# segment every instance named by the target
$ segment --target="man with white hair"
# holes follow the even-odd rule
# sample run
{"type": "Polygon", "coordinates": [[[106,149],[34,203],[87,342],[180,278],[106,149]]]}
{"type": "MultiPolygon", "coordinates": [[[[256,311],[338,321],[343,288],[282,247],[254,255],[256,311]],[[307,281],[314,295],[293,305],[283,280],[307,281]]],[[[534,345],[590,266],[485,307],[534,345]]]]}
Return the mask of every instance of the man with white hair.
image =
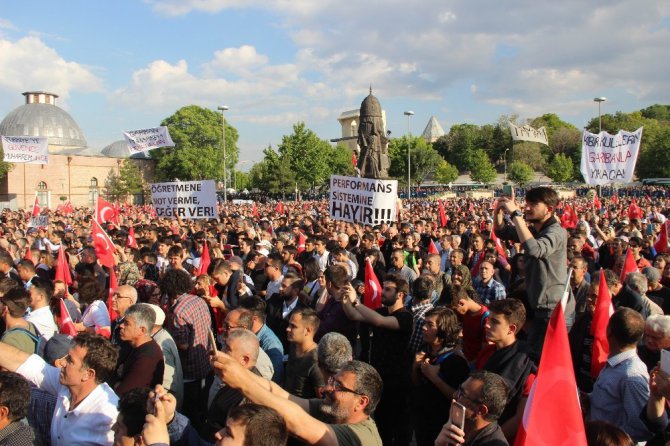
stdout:
{"type": "Polygon", "coordinates": [[[646,319],[651,315],[655,314],[662,315],[663,311],[659,306],[646,296],[648,289],[648,283],[647,279],[642,273],[632,272],[625,277],[625,285],[640,296],[640,301],[639,301],[641,308],[632,308],[640,312],[644,319],[646,319]]]}
{"type": "Polygon", "coordinates": [[[649,372],[657,365],[660,360],[661,350],[670,348],[670,315],[650,315],[645,322],[644,335],[642,344],[638,345],[638,355],[646,365],[649,372]]]}
{"type": "Polygon", "coordinates": [[[168,331],[163,328],[165,320],[165,313],[159,306],[151,304],[141,304],[149,306],[154,310],[156,317],[154,325],[151,332],[151,335],[163,352],[164,368],[162,386],[175,396],[177,403],[177,409],[181,408],[184,396],[183,379],[183,372],[178,350],[174,340],[168,331]]]}

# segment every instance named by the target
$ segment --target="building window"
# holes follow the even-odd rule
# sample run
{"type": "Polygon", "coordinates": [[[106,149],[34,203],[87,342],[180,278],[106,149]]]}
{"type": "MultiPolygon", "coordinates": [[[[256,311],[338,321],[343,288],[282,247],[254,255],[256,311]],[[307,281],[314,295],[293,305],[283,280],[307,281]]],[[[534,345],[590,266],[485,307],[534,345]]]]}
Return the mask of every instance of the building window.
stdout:
{"type": "Polygon", "coordinates": [[[33,97],[33,103],[39,103],[39,96],[38,94],[34,94],[33,97]]]}
{"type": "Polygon", "coordinates": [[[47,184],[43,181],[41,181],[38,185],[38,187],[37,187],[39,191],[46,191],[47,189],[47,184]]]}
{"type": "Polygon", "coordinates": [[[98,182],[97,178],[93,177],[90,181],[90,186],[92,187],[96,187],[98,186],[98,182]]]}

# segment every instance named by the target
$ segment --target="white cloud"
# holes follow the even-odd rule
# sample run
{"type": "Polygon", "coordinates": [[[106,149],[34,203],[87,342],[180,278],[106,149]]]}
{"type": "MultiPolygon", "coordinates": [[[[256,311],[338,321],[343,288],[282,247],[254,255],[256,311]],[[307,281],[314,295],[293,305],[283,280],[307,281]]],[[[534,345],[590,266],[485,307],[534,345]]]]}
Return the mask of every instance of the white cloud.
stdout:
{"type": "Polygon", "coordinates": [[[13,41],[6,39],[0,39],[0,88],[12,94],[28,90],[45,90],[56,93],[63,99],[67,99],[72,91],[85,92],[94,92],[101,91],[103,87],[103,81],[94,74],[90,68],[79,63],[65,60],[54,49],[47,46],[40,38],[32,36],[13,41]]]}

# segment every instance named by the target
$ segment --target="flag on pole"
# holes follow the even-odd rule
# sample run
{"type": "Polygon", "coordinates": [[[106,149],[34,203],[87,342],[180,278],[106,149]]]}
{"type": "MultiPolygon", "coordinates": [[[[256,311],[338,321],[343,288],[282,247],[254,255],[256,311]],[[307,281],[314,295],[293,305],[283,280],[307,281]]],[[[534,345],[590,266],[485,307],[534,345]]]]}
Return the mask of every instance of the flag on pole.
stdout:
{"type": "Polygon", "coordinates": [[[661,232],[660,230],[659,238],[655,244],[654,243],[654,248],[657,253],[668,253],[668,241],[667,226],[668,222],[663,222],[661,228],[661,232]]]}
{"type": "Polygon", "coordinates": [[[285,208],[282,202],[283,201],[279,201],[276,206],[274,210],[280,214],[284,214],[285,212],[285,208]]]}
{"type": "Polygon", "coordinates": [[[115,248],[112,241],[96,220],[91,220],[92,228],[91,233],[93,238],[95,251],[98,258],[101,264],[111,269],[115,264],[115,260],[113,255],[115,248]]]}
{"type": "Polygon", "coordinates": [[[136,239],[135,232],[133,227],[130,227],[128,234],[126,243],[126,247],[128,247],[138,249],[138,245],[136,239]]]}
{"type": "Polygon", "coordinates": [[[612,297],[605,279],[604,270],[601,268],[598,292],[591,327],[591,333],[593,340],[591,362],[591,377],[595,380],[604,366],[608,358],[609,352],[609,346],[606,333],[608,323],[610,318],[613,313],[612,297]]]}
{"type": "Polygon", "coordinates": [[[112,222],[118,219],[118,211],[115,206],[98,196],[96,203],[96,213],[95,211],[96,220],[99,224],[103,224],[108,222],[112,222]]]}
{"type": "Polygon", "coordinates": [[[440,200],[439,203],[439,209],[440,227],[446,227],[448,220],[442,200],[440,200]]]}
{"type": "Polygon", "coordinates": [[[113,308],[112,303],[114,294],[118,288],[118,284],[116,274],[113,266],[109,268],[109,292],[107,304],[109,315],[110,321],[114,321],[117,319],[118,315],[113,308]]]}
{"type": "Polygon", "coordinates": [[[200,262],[197,271],[197,277],[203,274],[207,274],[208,268],[211,264],[211,260],[207,241],[205,240],[203,243],[203,250],[202,254],[200,258],[200,262]]]}
{"type": "Polygon", "coordinates": [[[254,218],[259,218],[260,216],[257,208],[257,204],[254,200],[252,212],[254,218]]]}
{"type": "Polygon", "coordinates": [[[594,195],[593,201],[593,205],[595,210],[598,211],[602,208],[602,205],[598,197],[597,190],[594,195]]]}
{"type": "Polygon", "coordinates": [[[620,277],[621,283],[624,283],[627,275],[631,272],[639,272],[637,265],[630,248],[628,248],[625,256],[625,260],[620,277]]]}
{"type": "Polygon", "coordinates": [[[494,232],[492,229],[490,237],[492,241],[493,240],[495,244],[496,250],[503,258],[507,259],[507,254],[506,250],[503,246],[501,240],[496,236],[495,231],[494,232]]]}
{"type": "Polygon", "coordinates": [[[58,251],[58,254],[55,272],[55,280],[61,281],[65,283],[66,287],[68,287],[73,284],[72,277],[70,270],[68,262],[64,250],[63,245],[61,245],[58,251]]]}
{"type": "Polygon", "coordinates": [[[587,446],[585,432],[571,356],[564,312],[570,281],[568,277],[562,301],[554,309],[547,329],[537,375],[525,406],[523,417],[516,436],[514,446],[587,446]]]}
{"type": "Polygon", "coordinates": [[[351,161],[354,168],[358,167],[357,166],[357,160],[356,153],[354,150],[352,153],[352,157],[351,161]]]}
{"type": "Polygon", "coordinates": [[[299,233],[297,243],[297,254],[298,254],[302,253],[305,249],[306,243],[306,237],[304,233],[300,232],[299,233]]]}
{"type": "Polygon", "coordinates": [[[35,263],[32,258],[32,251],[31,247],[27,245],[26,248],[25,254],[24,255],[24,259],[27,260],[31,261],[33,264],[35,263]]]}
{"type": "Polygon", "coordinates": [[[75,327],[63,298],[61,298],[59,303],[60,309],[60,316],[58,320],[59,333],[65,334],[73,337],[77,335],[77,331],[75,327]]]}
{"type": "Polygon", "coordinates": [[[439,255],[439,251],[436,245],[432,239],[431,239],[429,244],[428,251],[429,254],[435,254],[439,255]]]}
{"type": "Polygon", "coordinates": [[[372,309],[376,309],[382,307],[381,299],[382,287],[376,275],[369,259],[366,259],[365,270],[365,279],[364,300],[363,302],[365,306],[372,309]]]}
{"type": "Polygon", "coordinates": [[[641,208],[637,205],[636,200],[633,198],[627,212],[629,219],[642,219],[642,212],[641,208]]]}
{"type": "Polygon", "coordinates": [[[561,226],[566,229],[571,228],[575,228],[578,222],[578,218],[575,212],[570,205],[566,204],[564,207],[563,214],[561,217],[561,226]]]}
{"type": "Polygon", "coordinates": [[[40,208],[37,194],[36,194],[33,208],[32,212],[31,217],[37,217],[40,213],[41,209],[40,208]]]}

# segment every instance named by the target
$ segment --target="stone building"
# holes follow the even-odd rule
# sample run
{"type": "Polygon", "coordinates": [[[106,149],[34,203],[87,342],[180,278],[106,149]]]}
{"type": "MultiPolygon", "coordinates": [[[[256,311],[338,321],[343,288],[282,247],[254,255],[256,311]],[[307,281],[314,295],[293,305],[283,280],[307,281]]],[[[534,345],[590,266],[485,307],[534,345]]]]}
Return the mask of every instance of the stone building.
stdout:
{"type": "Polygon", "coordinates": [[[8,207],[13,209],[32,207],[36,193],[41,207],[54,209],[64,201],[69,201],[75,206],[93,206],[98,196],[104,194],[105,184],[110,175],[119,174],[122,162],[128,158],[138,164],[145,180],[150,181],[153,176],[155,164],[147,154],[131,155],[124,141],[116,141],[99,151],[89,147],[83,132],[77,123],[67,112],[56,105],[57,94],[42,91],[24,92],[25,103],[12,111],[0,122],[0,135],[13,136],[48,137],[49,163],[42,165],[17,163],[0,182],[0,207],[8,207]]]}

